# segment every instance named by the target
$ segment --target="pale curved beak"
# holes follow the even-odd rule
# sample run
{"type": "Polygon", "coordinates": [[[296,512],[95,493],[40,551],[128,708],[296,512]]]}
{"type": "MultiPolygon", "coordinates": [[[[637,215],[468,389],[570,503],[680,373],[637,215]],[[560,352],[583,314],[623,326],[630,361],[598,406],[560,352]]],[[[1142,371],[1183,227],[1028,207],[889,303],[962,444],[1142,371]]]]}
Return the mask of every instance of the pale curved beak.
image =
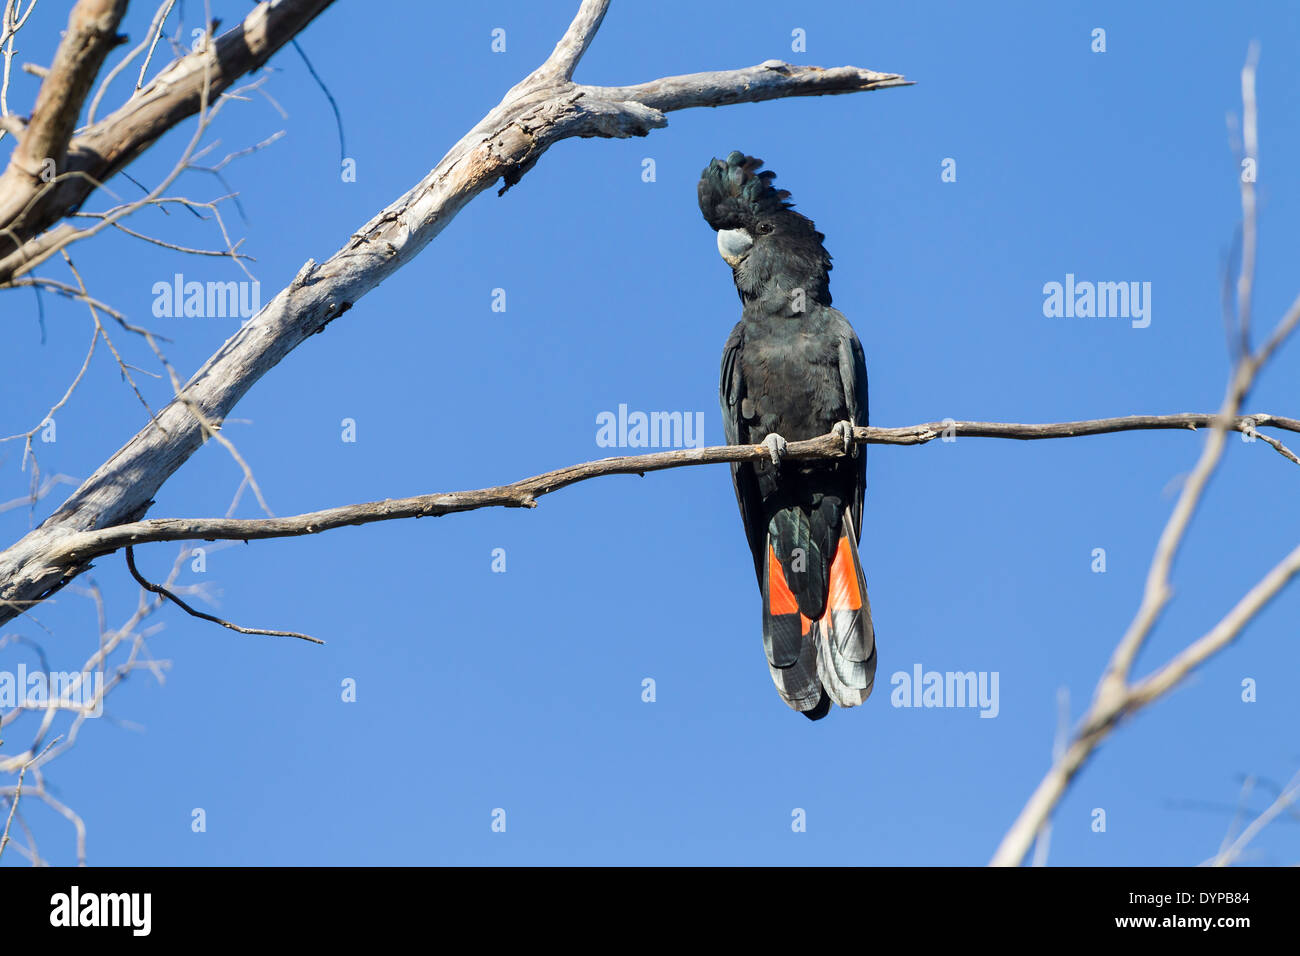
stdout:
{"type": "Polygon", "coordinates": [[[719,230],[717,234],[717,245],[722,258],[735,269],[751,248],[754,241],[752,236],[745,229],[730,229],[728,230],[719,230]]]}

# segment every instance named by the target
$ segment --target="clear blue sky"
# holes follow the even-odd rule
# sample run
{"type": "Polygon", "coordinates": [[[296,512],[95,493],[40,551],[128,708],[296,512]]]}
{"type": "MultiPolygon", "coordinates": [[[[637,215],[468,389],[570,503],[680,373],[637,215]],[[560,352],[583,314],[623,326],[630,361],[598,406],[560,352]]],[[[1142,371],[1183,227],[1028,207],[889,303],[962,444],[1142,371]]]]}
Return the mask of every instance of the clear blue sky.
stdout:
{"type": "MultiPolygon", "coordinates": [[[[379,525],[211,551],[206,572],[181,578],[220,589],[219,613],[243,624],[310,631],[328,644],[240,636],[167,609],[149,648],[172,663],[165,686],[138,672],[47,774],[52,790],[86,818],[92,864],[983,864],[1048,765],[1061,686],[1077,719],[1134,609],[1156,538],[1204,438],[1190,433],[1138,433],[1041,443],[970,439],[916,448],[872,446],[862,551],[876,620],[880,675],[869,703],[812,725],[780,703],[764,665],[752,568],[725,467],[592,481],[543,499],[539,507],[379,525]],[[999,673],[999,713],[891,707],[891,674],[923,669],[999,673]],[[207,832],[191,832],[193,808],[206,810],[207,832]],[[1094,548],[1106,549],[1107,572],[1092,572],[1094,548]],[[491,831],[493,809],[506,810],[506,833],[491,831]],[[356,680],[357,702],[341,701],[344,679],[356,680]]],[[[703,412],[706,443],[723,441],[716,400],[719,356],[740,305],[694,197],[700,168],[734,148],[762,156],[827,238],[834,298],[864,341],[875,425],[954,419],[1046,421],[1215,409],[1227,374],[1219,289],[1241,210],[1225,114],[1240,110],[1239,72],[1251,39],[1261,40],[1259,325],[1271,324],[1298,292],[1300,16],[1286,4],[1020,3],[617,3],[576,77],[611,85],[777,59],[905,72],[914,88],[676,113],[647,139],[563,141],[504,198],[482,194],[418,258],[289,357],[245,397],[228,429],[278,515],[373,499],[486,486],[613,453],[596,445],[596,416],[619,408],[703,412]],[[1044,283],[1078,280],[1151,282],[1151,323],[1043,316],[1044,283]],[[956,159],[957,182],[940,181],[944,158],[956,159]],[[791,52],[793,29],[806,30],[807,52],[791,52]],[[1095,27],[1106,29],[1106,53],[1091,52],[1095,27]]],[[[337,3],[301,39],[338,102],[358,181],[343,183],[331,108],[293,50],[278,55],[266,98],[228,105],[212,132],[215,159],[285,129],[284,139],[226,168],[248,218],[225,210],[268,300],[311,257],[321,260],[409,185],[549,52],[578,3],[337,3]],[[495,27],[506,29],[506,52],[490,50],[495,27]]],[[[1183,688],[1120,730],[1088,766],[1056,814],[1053,864],[1196,864],[1217,850],[1245,775],[1282,783],[1300,767],[1295,588],[1183,688]]],[[[1203,632],[1297,541],[1300,472],[1264,445],[1233,442],[1175,570],[1176,598],[1137,667],[1143,674],[1203,632]]],[[[168,337],[167,356],[187,375],[236,329],[236,319],[152,317],[155,282],[243,278],[228,260],[192,258],[113,234],[71,250],[92,292],[168,337]]],[[[29,291],[4,293],[3,433],[35,426],[78,369],[91,333],[85,306],[46,295],[44,343],[29,291]]],[[[43,471],[84,478],[146,421],[104,349],[57,423],[57,442],[37,446],[43,471]]],[[[224,514],[241,477],[227,452],[208,445],[161,490],[152,517],[224,514]]],[[[35,614],[2,629],[43,643],[54,668],[79,666],[96,642],[94,603],[68,588],[35,614]]],[[[1265,376],[1249,408],[1296,416],[1300,347],[1291,347],[1265,376]]],[[[102,588],[110,627],[127,619],[139,593],[116,555],[81,580],[102,588]]],[[[185,245],[219,245],[213,224],[147,210],[131,226],[185,245]]],[[[49,3],[23,32],[21,59],[47,63],[66,13],[49,3]]],[[[72,828],[34,801],[26,805],[48,859],[74,862],[72,828]]],[[[1259,837],[1251,862],[1293,863],[1300,855],[1300,825],[1283,819],[1259,837]]],[[[130,168],[143,183],[163,176],[193,131],[185,125],[130,168]]],[[[0,447],[0,501],[26,490],[17,444],[0,447]]],[[[136,554],[147,575],[164,577],[177,549],[155,544],[136,554]]],[[[225,192],[212,176],[187,173],[177,189],[199,199],[225,192]]],[[[146,345],[116,333],[129,362],[156,371],[146,345]]],[[[5,543],[27,530],[27,510],[0,512],[5,543]]],[[[13,641],[0,650],[0,670],[37,661],[13,641]]],[[[30,723],[6,728],[5,755],[27,745],[30,723]]],[[[10,103],[30,104],[35,79],[18,74],[10,103]]],[[[168,384],[139,376],[150,403],[166,402],[168,384]]],[[[127,33],[142,33],[153,6],[134,4],[127,33]]],[[[233,24],[248,5],[214,1],[214,14],[233,24]]],[[[1250,808],[1272,799],[1261,781],[1250,808]]]]}

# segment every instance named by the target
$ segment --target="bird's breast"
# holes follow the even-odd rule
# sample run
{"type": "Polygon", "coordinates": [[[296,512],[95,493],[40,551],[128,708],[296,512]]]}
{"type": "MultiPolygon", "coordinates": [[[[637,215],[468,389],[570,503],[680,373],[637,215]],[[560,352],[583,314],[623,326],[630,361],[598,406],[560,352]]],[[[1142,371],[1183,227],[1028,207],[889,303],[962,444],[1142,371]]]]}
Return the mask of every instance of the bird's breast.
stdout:
{"type": "Polygon", "coordinates": [[[790,442],[824,435],[835,423],[849,416],[840,375],[838,341],[823,331],[792,320],[780,320],[775,324],[763,324],[752,330],[747,329],[741,361],[746,389],[741,405],[741,417],[748,442],[761,442],[768,434],[777,433],[790,442]]]}

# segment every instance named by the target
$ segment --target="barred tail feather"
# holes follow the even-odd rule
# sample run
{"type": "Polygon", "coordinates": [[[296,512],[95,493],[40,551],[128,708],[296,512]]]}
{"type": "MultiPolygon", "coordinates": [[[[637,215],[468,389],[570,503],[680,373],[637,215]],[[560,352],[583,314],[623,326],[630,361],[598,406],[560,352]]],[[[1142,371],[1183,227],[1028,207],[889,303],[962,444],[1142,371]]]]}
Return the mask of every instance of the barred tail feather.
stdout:
{"type": "Polygon", "coordinates": [[[866,584],[848,511],[841,522],[841,534],[829,572],[829,588],[825,612],[816,624],[818,655],[818,674],[833,701],[843,707],[851,707],[865,702],[873,689],[876,664],[874,633],[866,584]]]}
{"type": "Polygon", "coordinates": [[[788,706],[815,720],[825,715],[829,708],[829,700],[824,692],[819,674],[818,636],[816,624],[800,613],[797,601],[790,590],[780,563],[769,540],[763,580],[763,640],[771,676],[779,693],[788,706]]]}

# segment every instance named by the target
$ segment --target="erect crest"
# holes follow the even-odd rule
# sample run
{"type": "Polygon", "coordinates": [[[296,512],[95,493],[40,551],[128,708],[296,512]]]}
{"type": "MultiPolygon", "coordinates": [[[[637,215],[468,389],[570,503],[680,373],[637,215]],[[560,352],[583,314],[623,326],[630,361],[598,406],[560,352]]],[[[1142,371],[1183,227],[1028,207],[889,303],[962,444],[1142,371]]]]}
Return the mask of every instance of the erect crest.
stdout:
{"type": "Polygon", "coordinates": [[[716,230],[743,227],[765,214],[800,215],[787,212],[793,205],[786,201],[791,194],[786,190],[778,190],[771,185],[776,174],[769,170],[759,172],[763,164],[761,159],[733,150],[725,160],[714,159],[702,173],[698,188],[699,202],[702,214],[711,227],[716,230]]]}

